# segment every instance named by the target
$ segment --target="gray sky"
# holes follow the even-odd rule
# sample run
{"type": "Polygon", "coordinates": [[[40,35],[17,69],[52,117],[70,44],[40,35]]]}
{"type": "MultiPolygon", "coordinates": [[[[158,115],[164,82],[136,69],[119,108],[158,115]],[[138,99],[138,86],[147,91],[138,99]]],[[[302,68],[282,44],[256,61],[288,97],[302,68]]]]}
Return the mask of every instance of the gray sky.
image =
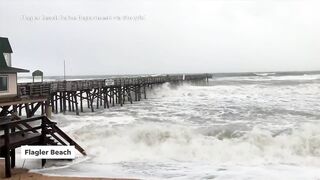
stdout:
{"type": "Polygon", "coordinates": [[[63,75],[63,59],[67,60],[67,75],[74,75],[172,73],[262,71],[320,70],[320,1],[316,0],[190,0],[62,0],[55,1],[48,0],[0,0],[0,36],[9,37],[14,52],[13,57],[13,66],[32,70],[39,69],[44,71],[46,75],[63,75]],[[83,20],[85,16],[93,18],[98,17],[106,19],[83,20]],[[136,20],[127,20],[124,16],[136,17],[136,20]],[[57,19],[45,20],[49,15],[57,19]]]}

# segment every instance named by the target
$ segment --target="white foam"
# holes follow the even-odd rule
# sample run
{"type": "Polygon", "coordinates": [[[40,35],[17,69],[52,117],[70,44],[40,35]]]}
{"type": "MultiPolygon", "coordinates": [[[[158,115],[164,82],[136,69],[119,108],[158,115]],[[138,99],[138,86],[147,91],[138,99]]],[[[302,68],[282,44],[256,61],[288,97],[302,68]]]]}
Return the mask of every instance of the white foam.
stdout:
{"type": "Polygon", "coordinates": [[[314,74],[316,75],[304,75],[300,76],[302,75],[296,76],[271,76],[269,77],[273,80],[318,80],[320,79],[320,75],[318,74],[314,74]]]}
{"type": "Polygon", "coordinates": [[[101,163],[113,163],[125,161],[164,161],[168,160],[185,161],[209,161],[221,164],[257,164],[274,163],[314,165],[320,165],[320,130],[316,127],[320,124],[314,124],[306,125],[298,129],[293,130],[291,134],[279,134],[275,138],[271,132],[259,129],[255,129],[238,138],[227,138],[221,140],[214,136],[207,136],[202,134],[195,129],[174,125],[158,123],[147,123],[135,125],[114,127],[104,126],[99,123],[95,124],[91,124],[83,127],[73,133],[77,134],[78,140],[82,142],[88,150],[88,154],[93,156],[94,161],[101,163]],[[232,151],[225,151],[225,149],[232,149],[232,151]],[[102,140],[105,144],[100,144],[102,140]],[[85,140],[90,139],[90,141],[85,140]]]}
{"type": "Polygon", "coordinates": [[[320,80],[320,74],[314,74],[296,75],[280,75],[282,76],[277,75],[274,73],[257,73],[256,76],[247,76],[229,77],[214,77],[214,80],[217,81],[223,81],[227,80],[236,81],[294,81],[313,80],[320,80]]]}

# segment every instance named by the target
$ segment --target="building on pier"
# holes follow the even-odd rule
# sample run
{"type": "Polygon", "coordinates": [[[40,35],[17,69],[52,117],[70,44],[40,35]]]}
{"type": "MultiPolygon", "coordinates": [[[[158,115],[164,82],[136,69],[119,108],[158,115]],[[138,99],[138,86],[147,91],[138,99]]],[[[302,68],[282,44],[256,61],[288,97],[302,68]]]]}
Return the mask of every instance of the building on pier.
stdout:
{"type": "Polygon", "coordinates": [[[43,80],[43,72],[39,70],[37,70],[33,72],[32,75],[33,79],[33,83],[37,82],[41,82],[42,84],[43,80]]]}
{"type": "Polygon", "coordinates": [[[29,72],[29,70],[28,70],[12,67],[12,61],[11,56],[12,52],[13,52],[10,44],[8,38],[0,37],[0,99],[2,100],[8,98],[17,97],[18,92],[17,91],[17,73],[24,72],[29,72]]]}

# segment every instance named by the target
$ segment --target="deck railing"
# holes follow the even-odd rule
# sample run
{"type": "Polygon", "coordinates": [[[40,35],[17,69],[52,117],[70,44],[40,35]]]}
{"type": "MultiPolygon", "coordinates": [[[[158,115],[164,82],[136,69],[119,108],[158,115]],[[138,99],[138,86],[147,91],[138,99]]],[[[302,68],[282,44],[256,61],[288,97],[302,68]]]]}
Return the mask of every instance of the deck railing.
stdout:
{"type": "Polygon", "coordinates": [[[30,97],[46,96],[50,94],[51,87],[51,83],[47,82],[42,82],[44,83],[19,83],[18,86],[18,96],[21,97],[27,96],[30,97]]]}

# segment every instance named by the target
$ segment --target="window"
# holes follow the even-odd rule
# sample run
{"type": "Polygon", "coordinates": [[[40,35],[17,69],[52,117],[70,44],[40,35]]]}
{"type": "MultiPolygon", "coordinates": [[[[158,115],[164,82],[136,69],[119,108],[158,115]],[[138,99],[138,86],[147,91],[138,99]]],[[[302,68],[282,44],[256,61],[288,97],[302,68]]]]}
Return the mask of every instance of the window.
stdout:
{"type": "Polygon", "coordinates": [[[0,76],[0,92],[3,91],[8,91],[8,76],[0,76]]]}
{"type": "Polygon", "coordinates": [[[7,66],[11,67],[11,54],[9,53],[3,53],[4,56],[6,61],[7,66]]]}

